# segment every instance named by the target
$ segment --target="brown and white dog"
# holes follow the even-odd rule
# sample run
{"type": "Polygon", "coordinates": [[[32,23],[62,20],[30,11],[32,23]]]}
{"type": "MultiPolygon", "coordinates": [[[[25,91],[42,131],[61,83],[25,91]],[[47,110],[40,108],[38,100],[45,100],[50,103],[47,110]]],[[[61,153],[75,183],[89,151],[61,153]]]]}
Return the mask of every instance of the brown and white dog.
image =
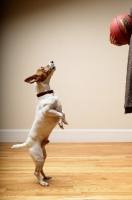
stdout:
{"type": "Polygon", "coordinates": [[[65,118],[65,114],[62,111],[62,107],[60,102],[56,94],[54,94],[53,90],[51,90],[49,85],[51,77],[56,69],[56,68],[53,61],[52,61],[45,67],[40,67],[35,74],[25,79],[25,82],[30,83],[34,83],[37,97],[37,101],[36,114],[35,119],[32,126],[26,141],[25,143],[13,145],[12,148],[19,148],[27,146],[29,149],[30,155],[32,158],[35,164],[35,171],[34,173],[38,179],[40,184],[43,186],[48,186],[48,183],[43,181],[40,175],[41,174],[42,175],[44,179],[48,179],[52,177],[46,176],[43,170],[43,166],[46,158],[46,154],[45,145],[49,142],[48,138],[50,134],[53,129],[57,124],[58,123],[61,129],[62,128],[63,130],[63,123],[68,124],[65,118]]]}

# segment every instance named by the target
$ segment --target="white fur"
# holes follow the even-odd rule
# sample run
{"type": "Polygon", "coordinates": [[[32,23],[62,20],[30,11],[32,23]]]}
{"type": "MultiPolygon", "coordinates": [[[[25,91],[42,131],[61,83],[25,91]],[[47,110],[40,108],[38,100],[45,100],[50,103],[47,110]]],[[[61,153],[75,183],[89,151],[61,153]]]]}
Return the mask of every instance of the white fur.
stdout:
{"type": "MultiPolygon", "coordinates": [[[[48,184],[41,179],[40,174],[46,179],[51,178],[50,176],[46,176],[43,171],[43,166],[46,158],[46,154],[45,145],[49,142],[48,138],[53,129],[57,124],[58,123],[61,129],[62,128],[63,130],[63,123],[68,124],[65,118],[65,114],[62,111],[62,107],[57,95],[53,93],[51,94],[47,94],[38,98],[37,101],[36,114],[35,119],[32,126],[28,136],[26,142],[22,144],[13,145],[12,148],[20,148],[26,146],[29,148],[30,155],[32,158],[35,164],[35,171],[34,173],[38,179],[40,184],[43,186],[47,186],[48,184]]],[[[48,64],[51,71],[51,72],[46,79],[42,82],[36,82],[34,83],[36,92],[36,94],[41,93],[41,92],[50,90],[50,86],[49,85],[50,79],[55,70],[53,61],[48,64]]]]}

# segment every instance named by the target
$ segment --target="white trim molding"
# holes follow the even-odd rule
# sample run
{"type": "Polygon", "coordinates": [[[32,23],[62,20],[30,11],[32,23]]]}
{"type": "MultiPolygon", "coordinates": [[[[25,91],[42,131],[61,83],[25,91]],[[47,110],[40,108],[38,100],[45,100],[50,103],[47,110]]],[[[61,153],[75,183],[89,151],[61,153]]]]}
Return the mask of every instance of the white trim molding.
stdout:
{"type": "MultiPolygon", "coordinates": [[[[49,138],[50,141],[53,142],[71,142],[75,143],[75,142],[79,143],[80,142],[132,142],[132,129],[68,129],[62,130],[58,129],[54,129],[49,138]]],[[[29,131],[29,129],[0,129],[0,142],[24,142],[26,139],[28,135],[29,131]]]]}

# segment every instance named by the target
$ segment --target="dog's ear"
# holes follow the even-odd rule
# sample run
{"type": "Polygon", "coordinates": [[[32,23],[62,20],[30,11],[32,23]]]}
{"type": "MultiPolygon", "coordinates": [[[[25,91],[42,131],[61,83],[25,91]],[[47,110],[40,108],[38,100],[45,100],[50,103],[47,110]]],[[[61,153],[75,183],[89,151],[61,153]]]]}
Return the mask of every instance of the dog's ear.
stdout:
{"type": "Polygon", "coordinates": [[[25,79],[24,81],[31,84],[35,82],[42,82],[43,80],[41,79],[43,79],[41,75],[40,75],[35,74],[25,79]]]}

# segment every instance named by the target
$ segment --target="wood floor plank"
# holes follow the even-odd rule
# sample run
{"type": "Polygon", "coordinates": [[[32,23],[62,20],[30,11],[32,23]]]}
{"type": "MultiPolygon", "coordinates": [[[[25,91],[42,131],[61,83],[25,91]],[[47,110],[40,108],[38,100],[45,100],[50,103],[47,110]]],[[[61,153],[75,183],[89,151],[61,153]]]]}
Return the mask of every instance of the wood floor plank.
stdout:
{"type": "Polygon", "coordinates": [[[46,173],[52,176],[52,179],[46,181],[51,185],[48,187],[44,187],[40,186],[35,176],[33,175],[34,171],[34,164],[29,155],[27,148],[19,149],[11,149],[12,143],[0,143],[0,200],[19,200],[23,199],[27,200],[31,199],[40,200],[44,199],[49,200],[132,200],[132,143],[51,143],[46,146],[48,157],[47,157],[44,169],[46,173]]]}

